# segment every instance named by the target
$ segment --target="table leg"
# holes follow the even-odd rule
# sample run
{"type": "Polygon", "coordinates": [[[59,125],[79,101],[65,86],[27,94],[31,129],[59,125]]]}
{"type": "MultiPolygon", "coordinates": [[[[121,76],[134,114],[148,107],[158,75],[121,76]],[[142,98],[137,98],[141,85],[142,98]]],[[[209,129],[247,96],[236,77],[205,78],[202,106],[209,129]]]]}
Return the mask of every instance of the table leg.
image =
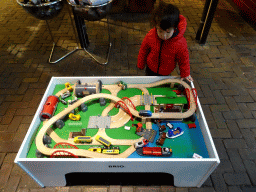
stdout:
{"type": "Polygon", "coordinates": [[[86,29],[86,27],[84,19],[80,17],[75,13],[74,8],[72,8],[73,13],[76,27],[79,39],[80,44],[83,49],[88,47],[89,46],[89,42],[88,35],[86,29]]]}

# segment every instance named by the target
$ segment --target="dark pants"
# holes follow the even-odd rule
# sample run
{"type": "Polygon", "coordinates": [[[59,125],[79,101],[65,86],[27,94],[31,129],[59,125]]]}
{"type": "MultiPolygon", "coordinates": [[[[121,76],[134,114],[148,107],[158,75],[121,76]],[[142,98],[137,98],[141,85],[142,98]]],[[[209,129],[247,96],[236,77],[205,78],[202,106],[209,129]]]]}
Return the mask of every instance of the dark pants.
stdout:
{"type": "Polygon", "coordinates": [[[146,67],[146,71],[145,69],[146,76],[164,76],[162,75],[161,75],[152,71],[150,68],[149,69],[147,65],[146,67]]]}

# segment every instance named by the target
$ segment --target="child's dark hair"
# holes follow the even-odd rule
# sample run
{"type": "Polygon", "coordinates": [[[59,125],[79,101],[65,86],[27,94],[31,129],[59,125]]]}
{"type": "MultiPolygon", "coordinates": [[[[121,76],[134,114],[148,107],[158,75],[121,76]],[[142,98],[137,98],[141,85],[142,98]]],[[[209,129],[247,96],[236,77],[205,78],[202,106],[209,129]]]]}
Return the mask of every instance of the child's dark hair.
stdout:
{"type": "Polygon", "coordinates": [[[152,13],[152,22],[153,26],[159,25],[163,30],[164,30],[168,29],[172,27],[176,28],[178,26],[179,20],[179,13],[180,15],[179,9],[175,6],[171,4],[161,3],[152,13]]]}

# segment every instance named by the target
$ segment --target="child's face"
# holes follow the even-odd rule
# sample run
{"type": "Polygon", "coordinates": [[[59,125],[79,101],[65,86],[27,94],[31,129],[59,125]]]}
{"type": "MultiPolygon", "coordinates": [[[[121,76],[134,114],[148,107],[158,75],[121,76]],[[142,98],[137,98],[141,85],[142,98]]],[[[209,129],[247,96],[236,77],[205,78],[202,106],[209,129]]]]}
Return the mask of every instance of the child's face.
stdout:
{"type": "Polygon", "coordinates": [[[173,35],[174,31],[174,27],[172,27],[168,29],[164,30],[159,26],[158,25],[156,26],[157,32],[157,33],[160,39],[161,38],[163,40],[167,40],[168,39],[173,35]]]}

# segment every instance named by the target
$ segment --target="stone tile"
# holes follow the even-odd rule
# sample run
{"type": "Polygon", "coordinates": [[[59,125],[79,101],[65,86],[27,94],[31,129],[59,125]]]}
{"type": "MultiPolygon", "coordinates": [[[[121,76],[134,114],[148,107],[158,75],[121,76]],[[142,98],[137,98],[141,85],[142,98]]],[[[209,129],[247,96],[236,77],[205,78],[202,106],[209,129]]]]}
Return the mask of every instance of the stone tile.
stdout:
{"type": "MultiPolygon", "coordinates": [[[[70,187],[55,187],[56,191],[57,192],[69,192],[70,187]]],[[[40,189],[39,188],[39,190],[40,190],[40,189]]]]}
{"type": "Polygon", "coordinates": [[[217,104],[217,102],[215,98],[213,97],[200,97],[202,98],[198,97],[200,98],[200,102],[202,105],[206,105],[217,104]]]}
{"type": "Polygon", "coordinates": [[[229,159],[229,158],[228,156],[224,145],[222,139],[213,139],[214,141],[215,146],[217,150],[217,152],[219,156],[220,159],[229,159]]]}
{"type": "Polygon", "coordinates": [[[225,118],[224,120],[223,116],[221,112],[213,112],[212,114],[216,123],[217,127],[221,129],[223,128],[227,128],[227,126],[225,122],[225,118]]]}
{"type": "MultiPolygon", "coordinates": [[[[122,186],[121,190],[123,191],[121,192],[134,192],[134,187],[132,186],[122,186]]],[[[165,187],[164,188],[165,190],[165,187]]],[[[167,188],[167,187],[166,186],[166,188],[167,188]]],[[[162,188],[162,190],[163,190],[163,189],[162,188]]]]}
{"type": "Polygon", "coordinates": [[[255,101],[251,98],[253,97],[247,96],[234,96],[235,101],[239,103],[251,103],[255,101]]]}
{"type": "Polygon", "coordinates": [[[235,172],[246,172],[246,170],[243,163],[242,159],[237,149],[229,148],[231,149],[227,149],[227,151],[230,161],[235,172]]]}
{"type": "Polygon", "coordinates": [[[20,124],[20,125],[16,133],[15,134],[15,138],[14,136],[13,141],[18,141],[22,142],[24,140],[25,136],[27,133],[28,129],[30,125],[28,124],[20,124]]]}
{"type": "Polygon", "coordinates": [[[253,117],[251,111],[247,106],[246,103],[238,103],[238,106],[240,110],[243,114],[246,119],[249,119],[253,117]]]}
{"type": "MultiPolygon", "coordinates": [[[[176,188],[176,192],[186,192],[190,191],[191,188],[177,187],[176,188]]],[[[192,187],[192,189],[193,189],[193,188],[192,187]]]]}
{"type": "Polygon", "coordinates": [[[0,153],[0,168],[6,155],[6,153],[0,153]]]}
{"type": "Polygon", "coordinates": [[[160,192],[161,190],[161,188],[156,186],[149,186],[147,187],[145,186],[146,187],[142,186],[140,187],[139,185],[138,188],[137,186],[135,192],[160,192]]]}
{"type": "Polygon", "coordinates": [[[236,110],[234,111],[222,112],[222,114],[224,118],[224,119],[229,120],[245,119],[244,118],[244,117],[242,113],[240,112],[242,111],[236,110]]]}
{"type": "Polygon", "coordinates": [[[209,85],[202,84],[201,86],[200,84],[200,87],[205,97],[214,97],[213,93],[210,88],[209,85]]]}
{"type": "Polygon", "coordinates": [[[232,89],[230,90],[221,90],[221,92],[224,97],[227,96],[239,95],[239,91],[238,90],[234,90],[232,89]]]}
{"type": "Polygon", "coordinates": [[[16,192],[16,191],[18,187],[18,186],[21,176],[10,176],[10,178],[9,178],[7,183],[4,189],[5,191],[12,192],[16,192]]]}
{"type": "Polygon", "coordinates": [[[215,192],[215,189],[212,187],[203,187],[202,190],[204,192],[215,192]]]}
{"type": "Polygon", "coordinates": [[[121,192],[121,186],[109,186],[109,192],[121,192]]]}
{"type": "Polygon", "coordinates": [[[2,124],[7,124],[11,123],[12,120],[16,111],[16,109],[8,109],[6,113],[3,117],[1,123],[2,124]]]}
{"type": "Polygon", "coordinates": [[[222,174],[228,172],[232,172],[234,171],[231,163],[231,160],[223,159],[220,161],[220,163],[213,173],[220,173],[222,174]]]}
{"type": "Polygon", "coordinates": [[[256,103],[248,103],[247,106],[250,110],[255,111],[256,111],[256,103]]]}
{"type": "Polygon", "coordinates": [[[39,189],[41,188],[29,175],[25,175],[23,176],[22,176],[19,184],[19,188],[24,188],[35,189],[39,189]]]}
{"type": "Polygon", "coordinates": [[[227,186],[223,177],[222,174],[217,173],[213,173],[212,175],[211,173],[211,180],[212,178],[214,188],[216,192],[227,192],[228,190],[227,186]]]}
{"type": "Polygon", "coordinates": [[[225,100],[230,110],[239,110],[238,105],[237,106],[236,102],[233,97],[225,97],[225,100]]]}
{"type": "Polygon", "coordinates": [[[250,90],[248,90],[248,92],[250,95],[254,100],[255,102],[256,100],[256,90],[254,89],[250,90]]]}
{"type": "Polygon", "coordinates": [[[256,186],[241,186],[242,190],[242,192],[255,192],[256,190],[256,186]]]}
{"type": "Polygon", "coordinates": [[[256,143],[255,138],[252,131],[249,129],[241,129],[241,132],[246,142],[248,147],[251,148],[256,148],[256,143]]]}
{"type": "MultiPolygon", "coordinates": [[[[72,186],[70,187],[69,188],[69,192],[81,192],[82,191],[82,187],[72,186]]],[[[55,190],[55,189],[54,188],[54,190],[55,190]]],[[[50,191],[49,190],[49,192],[50,192],[50,191]]]]}
{"type": "Polygon", "coordinates": [[[249,176],[251,181],[253,185],[256,185],[256,165],[253,161],[249,160],[244,160],[243,162],[247,171],[248,175],[249,176]]]}
{"type": "Polygon", "coordinates": [[[21,142],[10,141],[6,141],[4,142],[0,142],[0,153],[4,153],[6,152],[10,153],[11,151],[11,153],[16,152],[18,152],[19,148],[20,148],[21,142]]]}
{"type": "MultiPolygon", "coordinates": [[[[46,187],[44,190],[44,192],[56,192],[56,188],[54,187],[46,187]]],[[[79,190],[79,188],[74,188],[77,189],[77,192],[81,192],[79,190]]],[[[71,188],[73,187],[70,187],[69,192],[72,192],[71,188]]],[[[75,190],[74,192],[76,192],[75,190]]]]}
{"type": "Polygon", "coordinates": [[[239,149],[239,153],[240,153],[242,159],[245,160],[256,160],[256,149],[239,149]]]}
{"type": "Polygon", "coordinates": [[[208,177],[204,183],[203,183],[202,187],[213,187],[213,186],[212,182],[211,177],[208,177]]]}
{"type": "Polygon", "coordinates": [[[23,116],[30,115],[34,115],[37,109],[38,108],[29,108],[25,109],[17,109],[16,113],[14,114],[17,116],[23,116]]]}
{"type": "Polygon", "coordinates": [[[231,138],[231,135],[229,130],[227,129],[210,129],[211,134],[213,138],[219,139],[223,138],[221,139],[226,138],[231,138]]]}
{"type": "Polygon", "coordinates": [[[107,192],[108,191],[108,187],[106,186],[107,187],[103,186],[92,186],[88,187],[84,188],[83,187],[82,192],[107,192]]]}
{"type": "Polygon", "coordinates": [[[210,108],[212,112],[226,112],[231,110],[229,108],[228,105],[225,104],[222,104],[218,105],[211,105],[210,108]]]}
{"type": "Polygon", "coordinates": [[[246,144],[245,140],[241,139],[224,139],[223,141],[226,148],[248,148],[247,144],[246,144]]]}
{"type": "Polygon", "coordinates": [[[221,91],[219,90],[214,90],[213,93],[216,100],[218,104],[226,104],[226,103],[225,99],[221,93],[221,91]]]}
{"type": "Polygon", "coordinates": [[[242,192],[241,188],[238,186],[229,186],[228,188],[229,192],[242,192]]]}
{"type": "Polygon", "coordinates": [[[224,173],[223,175],[225,180],[228,185],[251,185],[250,179],[249,178],[246,172],[241,172],[239,173],[224,173]]]}
{"type": "Polygon", "coordinates": [[[14,162],[13,170],[12,168],[11,175],[18,176],[22,176],[28,174],[22,169],[21,169],[19,165],[15,163],[14,162]]]}
{"type": "Polygon", "coordinates": [[[14,137],[14,133],[8,132],[0,132],[0,141],[4,141],[2,142],[7,141],[13,140],[11,139],[14,137]]]}
{"type": "Polygon", "coordinates": [[[14,132],[16,132],[23,118],[22,116],[14,116],[14,117],[11,122],[9,126],[8,127],[7,131],[14,132]]]}
{"type": "Polygon", "coordinates": [[[17,192],[29,192],[29,189],[27,188],[19,188],[18,187],[17,192]]]}
{"type": "Polygon", "coordinates": [[[256,124],[256,119],[241,119],[236,121],[240,129],[241,128],[254,128],[256,124]]]}
{"type": "Polygon", "coordinates": [[[6,185],[10,175],[13,165],[14,164],[4,163],[3,163],[0,170],[0,189],[4,188],[6,185]]]}

